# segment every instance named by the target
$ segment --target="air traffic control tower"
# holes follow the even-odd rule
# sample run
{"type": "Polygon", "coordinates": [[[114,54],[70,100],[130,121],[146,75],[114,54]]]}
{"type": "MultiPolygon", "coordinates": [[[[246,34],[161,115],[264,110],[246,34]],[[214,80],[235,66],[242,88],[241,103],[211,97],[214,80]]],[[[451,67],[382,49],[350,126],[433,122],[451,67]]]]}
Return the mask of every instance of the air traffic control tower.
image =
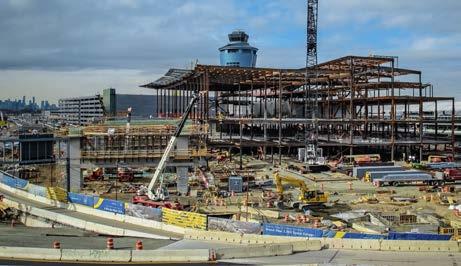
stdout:
{"type": "Polygon", "coordinates": [[[220,66],[245,67],[255,67],[256,63],[258,49],[249,45],[248,42],[249,35],[247,35],[244,31],[236,30],[228,35],[229,43],[225,46],[219,48],[220,54],[220,66]]]}

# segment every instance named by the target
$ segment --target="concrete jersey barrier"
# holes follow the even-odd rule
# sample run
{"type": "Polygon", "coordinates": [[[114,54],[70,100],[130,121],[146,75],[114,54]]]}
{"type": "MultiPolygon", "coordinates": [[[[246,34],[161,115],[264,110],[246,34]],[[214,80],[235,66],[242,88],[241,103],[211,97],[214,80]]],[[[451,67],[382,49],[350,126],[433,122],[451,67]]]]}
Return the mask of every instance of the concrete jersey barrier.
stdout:
{"type": "Polygon", "coordinates": [[[289,255],[293,254],[293,248],[292,244],[287,243],[285,244],[278,244],[256,245],[244,246],[240,247],[226,248],[221,248],[215,249],[217,259],[225,259],[246,258],[259,257],[276,256],[289,255]]]}
{"type": "Polygon", "coordinates": [[[175,263],[188,262],[207,262],[210,258],[210,253],[208,249],[190,249],[188,250],[133,250],[131,260],[133,262],[161,262],[170,263],[177,262],[175,263]]]}
{"type": "Polygon", "coordinates": [[[61,250],[57,249],[40,248],[20,247],[10,247],[0,246],[0,258],[27,259],[34,259],[44,260],[57,261],[61,260],[61,250]]]}
{"type": "Polygon", "coordinates": [[[16,247],[10,247],[0,246],[0,258],[51,261],[100,262],[153,262],[157,263],[168,262],[184,263],[186,262],[201,263],[206,262],[210,259],[209,255],[210,253],[208,249],[171,250],[103,250],[81,249],[62,249],[40,248],[16,247]]]}

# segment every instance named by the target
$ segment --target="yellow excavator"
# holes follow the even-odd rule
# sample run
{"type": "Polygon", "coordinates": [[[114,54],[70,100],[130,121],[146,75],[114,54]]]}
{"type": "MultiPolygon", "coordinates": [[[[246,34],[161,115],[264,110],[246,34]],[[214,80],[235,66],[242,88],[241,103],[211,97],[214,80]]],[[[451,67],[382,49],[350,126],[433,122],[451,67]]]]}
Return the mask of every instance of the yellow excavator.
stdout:
{"type": "Polygon", "coordinates": [[[308,206],[322,205],[328,202],[328,195],[322,191],[316,190],[310,190],[304,181],[293,177],[283,175],[279,172],[275,172],[274,176],[277,192],[279,196],[279,201],[277,206],[282,207],[283,203],[288,203],[288,206],[292,208],[296,208],[304,210],[308,206]],[[289,199],[284,199],[284,190],[283,183],[287,183],[295,187],[299,188],[300,192],[298,197],[298,201],[294,201],[289,199]]]}

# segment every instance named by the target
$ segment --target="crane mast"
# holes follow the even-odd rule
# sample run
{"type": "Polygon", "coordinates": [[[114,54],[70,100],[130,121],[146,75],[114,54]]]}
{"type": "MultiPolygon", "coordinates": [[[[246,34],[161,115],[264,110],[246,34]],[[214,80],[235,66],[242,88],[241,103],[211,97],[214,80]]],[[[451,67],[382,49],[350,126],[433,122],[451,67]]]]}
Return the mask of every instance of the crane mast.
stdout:
{"type": "Polygon", "coordinates": [[[314,69],[315,77],[318,77],[317,68],[317,34],[318,12],[318,0],[307,0],[306,39],[306,71],[305,75],[306,93],[306,102],[305,111],[306,118],[311,119],[311,123],[305,126],[305,135],[306,157],[307,161],[311,164],[316,162],[318,157],[317,150],[317,144],[318,132],[316,119],[317,119],[318,98],[316,86],[311,83],[311,78],[308,73],[314,69]]]}

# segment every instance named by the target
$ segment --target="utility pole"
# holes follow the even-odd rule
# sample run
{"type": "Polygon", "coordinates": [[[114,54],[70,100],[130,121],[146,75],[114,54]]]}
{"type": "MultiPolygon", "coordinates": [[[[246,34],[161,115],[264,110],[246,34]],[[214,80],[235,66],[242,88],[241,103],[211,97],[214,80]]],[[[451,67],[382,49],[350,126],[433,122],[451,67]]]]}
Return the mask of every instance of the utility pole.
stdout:
{"type": "Polygon", "coordinates": [[[67,192],[70,192],[71,188],[71,180],[70,173],[71,169],[70,162],[70,138],[68,138],[66,144],[67,153],[66,160],[66,188],[67,192]]]}

